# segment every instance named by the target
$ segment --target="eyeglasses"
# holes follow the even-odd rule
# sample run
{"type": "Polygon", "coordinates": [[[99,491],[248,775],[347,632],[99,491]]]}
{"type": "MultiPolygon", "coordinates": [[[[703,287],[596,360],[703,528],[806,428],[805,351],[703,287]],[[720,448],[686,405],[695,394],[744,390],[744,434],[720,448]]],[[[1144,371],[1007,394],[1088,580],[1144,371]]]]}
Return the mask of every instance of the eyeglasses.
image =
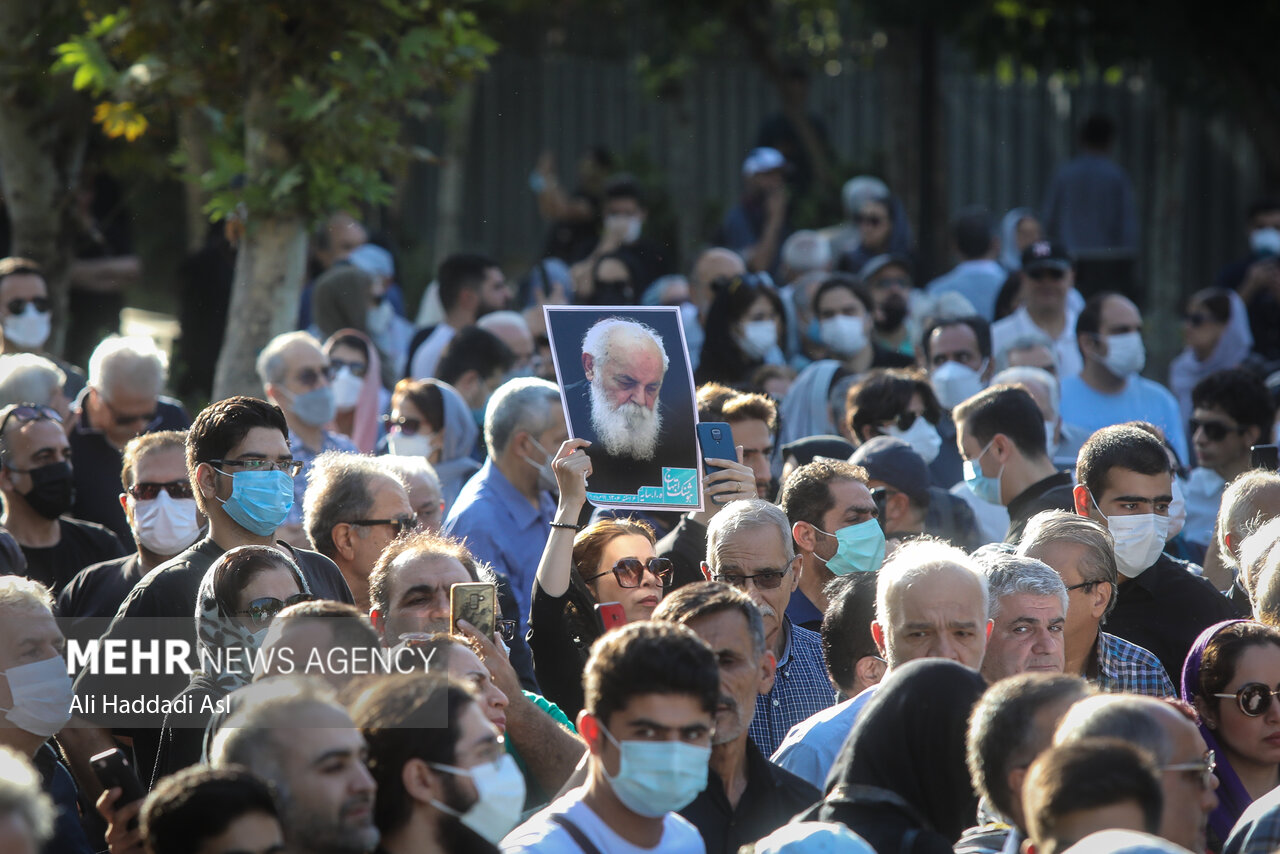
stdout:
{"type": "Polygon", "coordinates": [[[342,369],[346,369],[354,376],[358,378],[364,378],[367,372],[367,363],[360,363],[330,358],[330,369],[332,374],[335,375],[342,369]]]}
{"type": "Polygon", "coordinates": [[[1041,281],[1050,280],[1059,281],[1065,278],[1066,273],[1062,270],[1054,268],[1041,268],[1028,272],[1028,277],[1036,281],[1041,281]]]}
{"type": "Polygon", "coordinates": [[[315,597],[310,594],[300,593],[289,597],[283,601],[274,597],[265,597],[252,600],[246,610],[236,611],[237,615],[249,617],[255,628],[260,629],[269,625],[275,616],[285,608],[299,603],[313,600],[315,597]]]}
{"type": "Polygon", "coordinates": [[[785,569],[766,569],[751,575],[723,574],[717,573],[713,575],[713,580],[741,589],[747,589],[749,582],[754,584],[759,590],[770,590],[777,589],[781,586],[783,577],[791,570],[790,563],[785,569]]]}
{"type": "Polygon", "coordinates": [[[407,436],[412,436],[417,434],[423,427],[423,421],[417,418],[403,417],[394,418],[389,415],[382,415],[382,422],[387,432],[391,432],[395,429],[407,436]]]}
{"type": "Polygon", "coordinates": [[[1218,693],[1213,695],[1218,698],[1228,699],[1234,698],[1240,711],[1248,717],[1260,717],[1268,711],[1271,705],[1271,698],[1280,696],[1280,691],[1274,691],[1262,683],[1248,683],[1233,694],[1218,693]]]}
{"type": "Polygon", "coordinates": [[[1164,766],[1161,771],[1198,772],[1202,788],[1206,790],[1211,789],[1213,785],[1214,771],[1216,767],[1216,759],[1214,750],[1208,750],[1201,761],[1175,764],[1164,766]]]}
{"type": "Polygon", "coordinates": [[[391,525],[397,527],[397,534],[402,534],[412,531],[417,526],[418,520],[416,514],[407,514],[393,518],[361,520],[349,520],[348,524],[361,527],[370,527],[384,525],[391,525]]]}
{"type": "Polygon", "coordinates": [[[47,420],[62,424],[62,419],[59,413],[48,406],[24,403],[13,407],[0,422],[0,436],[4,433],[10,419],[15,420],[20,425],[37,421],[47,420]]]}
{"type": "Polygon", "coordinates": [[[1103,580],[1091,580],[1065,587],[1066,591],[1069,592],[1079,589],[1083,589],[1087,594],[1092,592],[1095,586],[1102,583],[1107,583],[1103,580]]]}
{"type": "Polygon", "coordinates": [[[496,627],[499,634],[505,642],[510,643],[515,639],[518,625],[517,621],[513,620],[496,620],[496,627]]]}
{"type": "Polygon", "coordinates": [[[313,388],[319,385],[322,379],[326,381],[331,381],[334,376],[334,367],[327,365],[320,368],[307,367],[301,370],[296,374],[295,379],[298,383],[309,388],[313,388]]]}
{"type": "Polygon", "coordinates": [[[152,482],[140,482],[128,488],[127,493],[137,500],[148,501],[156,499],[163,489],[172,499],[189,499],[193,497],[193,493],[190,482],[186,480],[178,480],[164,483],[152,482]]]}
{"type": "Polygon", "coordinates": [[[668,558],[654,557],[645,561],[635,558],[623,558],[616,563],[611,570],[607,570],[584,580],[588,582],[593,581],[612,571],[620,587],[627,588],[639,587],[642,581],[642,573],[646,569],[665,587],[670,584],[673,570],[673,563],[668,558]]]}
{"type": "Polygon", "coordinates": [[[6,305],[7,310],[10,315],[18,315],[24,312],[28,304],[32,304],[39,313],[48,313],[51,308],[51,303],[49,299],[44,297],[37,297],[29,300],[18,298],[10,300],[6,305]]]}
{"type": "Polygon", "coordinates": [[[238,460],[230,459],[215,459],[206,461],[212,465],[227,467],[238,467],[245,471],[283,471],[291,477],[296,477],[303,466],[303,461],[290,459],[286,460],[251,459],[238,460]]]}
{"type": "Polygon", "coordinates": [[[1240,425],[1231,425],[1218,421],[1203,421],[1192,418],[1189,423],[1192,435],[1202,429],[1207,439],[1211,441],[1221,441],[1230,433],[1240,434],[1245,428],[1240,425]]]}

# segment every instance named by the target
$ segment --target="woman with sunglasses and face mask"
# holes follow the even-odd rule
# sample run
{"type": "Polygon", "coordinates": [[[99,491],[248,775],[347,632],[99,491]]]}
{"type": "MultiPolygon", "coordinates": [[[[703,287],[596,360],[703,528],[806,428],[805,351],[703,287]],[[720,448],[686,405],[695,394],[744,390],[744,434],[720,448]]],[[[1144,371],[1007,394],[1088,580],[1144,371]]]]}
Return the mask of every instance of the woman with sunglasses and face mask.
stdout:
{"type": "Polygon", "coordinates": [[[480,463],[470,456],[477,442],[479,430],[466,401],[453,386],[435,379],[414,380],[405,378],[397,383],[392,394],[390,412],[382,418],[387,432],[377,449],[379,453],[423,457],[431,464],[440,480],[446,508],[451,506],[465,483],[480,467],[480,463]]]}
{"type": "Polygon", "coordinates": [[[560,494],[556,515],[535,577],[528,638],[533,654],[535,674],[546,698],[557,704],[571,720],[584,707],[582,673],[592,643],[609,628],[595,607],[599,604],[619,604],[624,624],[650,618],[671,580],[673,568],[669,559],[655,557],[653,528],[637,519],[602,519],[579,531],[578,521],[586,500],[586,478],[591,472],[591,461],[583,450],[589,443],[577,438],[563,443],[552,464],[560,494]]]}
{"type": "Polygon", "coordinates": [[[233,691],[248,684],[253,676],[257,653],[274,616],[289,605],[313,599],[308,583],[295,562],[275,547],[252,545],[236,547],[226,552],[212,564],[201,581],[195,611],[199,659],[188,686],[176,699],[172,711],[166,714],[153,780],[165,776],[200,761],[205,727],[222,700],[233,691]]]}
{"type": "Polygon", "coordinates": [[[356,329],[340,329],[325,342],[324,350],[334,374],[332,385],[335,402],[335,415],[334,424],[337,430],[351,438],[361,453],[372,453],[382,435],[381,413],[387,411],[390,403],[390,393],[382,386],[380,360],[377,349],[365,334],[356,329]]]}
{"type": "Polygon", "coordinates": [[[1194,705],[1200,718],[1200,730],[1208,749],[1216,753],[1219,805],[1210,817],[1210,850],[1219,851],[1234,824],[1250,803],[1273,789],[1280,780],[1280,706],[1275,699],[1280,690],[1280,631],[1252,620],[1231,620],[1209,627],[1199,637],[1188,655],[1182,673],[1182,697],[1194,705]]]}
{"type": "Polygon", "coordinates": [[[1193,417],[1192,390],[1199,381],[1215,372],[1239,366],[1253,350],[1253,338],[1245,305],[1236,292],[1222,289],[1206,289],[1193,294],[1188,301],[1182,321],[1182,330],[1185,346],[1181,353],[1171,362],[1169,370],[1169,388],[1178,399],[1184,423],[1193,417]]]}

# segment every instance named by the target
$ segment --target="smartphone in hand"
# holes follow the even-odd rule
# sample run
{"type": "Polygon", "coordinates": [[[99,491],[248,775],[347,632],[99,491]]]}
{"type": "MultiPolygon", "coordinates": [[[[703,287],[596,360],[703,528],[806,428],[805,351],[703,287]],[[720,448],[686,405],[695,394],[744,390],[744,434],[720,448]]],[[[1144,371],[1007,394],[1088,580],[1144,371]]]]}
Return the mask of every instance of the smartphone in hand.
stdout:
{"type": "Polygon", "coordinates": [[[699,422],[696,428],[705,475],[710,474],[721,469],[706,463],[706,458],[713,458],[731,460],[737,460],[737,453],[730,425],[724,422],[699,422]]]}
{"type": "Polygon", "coordinates": [[[492,640],[496,627],[496,584],[490,583],[476,582],[452,584],[450,591],[451,630],[457,634],[459,620],[464,620],[473,626],[486,638],[492,640]]]}
{"type": "Polygon", "coordinates": [[[601,620],[605,632],[618,628],[626,624],[626,619],[623,607],[620,603],[612,602],[610,603],[599,603],[595,605],[595,610],[601,620]]]}

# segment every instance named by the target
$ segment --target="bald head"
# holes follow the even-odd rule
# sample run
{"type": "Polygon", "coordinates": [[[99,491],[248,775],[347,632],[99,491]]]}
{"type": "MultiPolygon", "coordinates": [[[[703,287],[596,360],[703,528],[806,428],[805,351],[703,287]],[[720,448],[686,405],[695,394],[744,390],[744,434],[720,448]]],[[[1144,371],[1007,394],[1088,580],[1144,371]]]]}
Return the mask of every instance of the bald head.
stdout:
{"type": "Polygon", "coordinates": [[[718,278],[744,274],[747,268],[741,256],[728,249],[716,247],[704,251],[697,259],[693,267],[691,281],[694,303],[704,308],[710,303],[710,285],[718,278]]]}
{"type": "Polygon", "coordinates": [[[535,350],[533,337],[529,325],[521,314],[506,309],[489,313],[479,318],[476,325],[497,337],[511,350],[515,357],[513,371],[514,375],[522,375],[529,366],[535,350]]]}

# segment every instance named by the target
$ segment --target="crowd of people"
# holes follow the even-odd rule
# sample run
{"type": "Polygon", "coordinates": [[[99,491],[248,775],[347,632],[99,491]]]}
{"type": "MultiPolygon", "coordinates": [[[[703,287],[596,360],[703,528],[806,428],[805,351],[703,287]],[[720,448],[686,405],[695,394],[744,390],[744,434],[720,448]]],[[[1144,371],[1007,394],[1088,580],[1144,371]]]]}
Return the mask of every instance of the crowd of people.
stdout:
{"type": "MultiPolygon", "coordinates": [[[[515,283],[486,255],[448,256],[411,320],[388,252],[346,213],[329,217],[312,243],[318,273],[306,289],[297,330],[272,339],[256,357],[261,394],[216,400],[193,415],[169,396],[168,357],[150,338],[108,336],[81,370],[46,353],[52,307],[40,266],[19,257],[0,261],[0,853],[114,852],[716,852],[1274,852],[1280,841],[1280,503],[1274,446],[1280,362],[1280,202],[1260,201],[1248,212],[1251,253],[1185,302],[1182,349],[1163,384],[1145,376],[1147,326],[1132,296],[1076,281],[1081,260],[1136,246],[1132,194],[1108,154],[1108,126],[1086,126],[1082,154],[1056,176],[1043,217],[1020,207],[998,222],[985,210],[965,207],[954,220],[955,268],[917,283],[906,211],[878,178],[854,178],[840,196],[849,220],[819,232],[788,227],[789,154],[764,146],[744,158],[742,200],[683,276],[663,244],[647,237],[644,193],[595,151],[569,193],[544,163],[531,181],[551,233],[544,259],[515,283]],[[689,512],[597,509],[587,500],[600,437],[571,436],[543,312],[544,305],[675,306],[695,383],[698,421],[728,424],[737,455],[701,469],[703,503],[689,512]],[[493,590],[493,621],[458,617],[457,584],[493,590]]],[[[622,323],[599,332],[585,392],[613,402],[622,323]]],[[[656,412],[664,405],[655,388],[628,405],[656,412]]]]}

